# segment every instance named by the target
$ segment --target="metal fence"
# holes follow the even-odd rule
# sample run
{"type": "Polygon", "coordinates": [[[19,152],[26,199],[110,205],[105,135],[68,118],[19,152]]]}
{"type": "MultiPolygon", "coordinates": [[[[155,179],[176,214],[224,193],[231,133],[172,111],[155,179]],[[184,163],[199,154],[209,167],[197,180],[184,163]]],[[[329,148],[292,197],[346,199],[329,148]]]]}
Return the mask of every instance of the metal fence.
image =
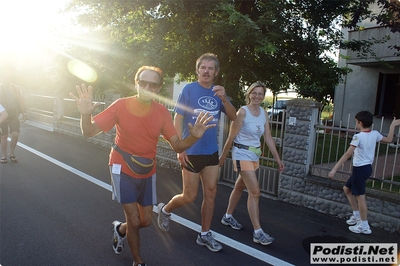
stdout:
{"type": "MultiPolygon", "coordinates": [[[[62,108],[59,108],[61,109],[57,111],[59,117],[57,118],[62,118],[68,120],[76,121],[80,121],[80,114],[77,107],[77,103],[73,99],[67,98],[62,98],[62,108]]],[[[96,102],[100,103],[100,105],[96,107],[96,108],[93,113],[93,115],[96,115],[101,112],[107,107],[103,96],[96,96],[94,100],[96,102]]]]}
{"type": "MultiPolygon", "coordinates": [[[[314,156],[312,165],[310,166],[311,174],[327,178],[328,173],[348,148],[352,137],[357,132],[354,125],[350,124],[351,119],[349,114],[347,121],[341,122],[337,125],[332,125],[328,120],[316,126],[316,140],[314,156]]],[[[31,93],[24,95],[28,113],[28,118],[33,121],[53,125],[55,121],[60,121],[68,123],[76,123],[81,119],[75,101],[69,98],[56,97],[52,95],[40,93],[31,93]]],[[[400,128],[396,133],[392,144],[387,144],[377,143],[375,160],[373,164],[374,171],[367,185],[374,189],[400,193],[400,128]]],[[[276,163],[269,150],[262,139],[262,149],[263,153],[260,159],[260,169],[257,173],[261,191],[270,195],[277,196],[279,176],[276,163]]],[[[282,117],[277,117],[270,121],[271,133],[275,141],[280,156],[282,156],[286,112],[284,112],[282,117]]],[[[232,183],[236,182],[237,174],[233,170],[232,160],[227,158],[225,165],[221,167],[220,180],[225,182],[232,183]]],[[[351,159],[341,167],[335,178],[344,182],[350,176],[352,168],[351,159]]],[[[220,128],[219,135],[219,143],[222,148],[229,130],[229,122],[225,122],[220,128]]],[[[99,96],[94,100],[102,104],[94,110],[96,114],[104,110],[111,101],[105,101],[104,97],[99,96]]],[[[383,117],[379,125],[374,124],[373,128],[385,134],[382,130],[385,121],[383,117]]],[[[173,116],[173,104],[169,102],[160,102],[165,104],[173,116]]]]}
{"type": "MultiPolygon", "coordinates": [[[[28,119],[48,124],[53,124],[54,119],[73,122],[80,121],[80,114],[77,108],[77,105],[74,99],[54,96],[50,94],[41,92],[36,92],[32,93],[28,93],[24,94],[24,98],[29,116],[28,119]]],[[[100,106],[95,109],[94,114],[98,114],[105,109],[106,105],[104,101],[104,96],[100,95],[95,97],[94,101],[100,102],[100,106]]]]}
{"type": "MultiPolygon", "coordinates": [[[[348,115],[347,121],[341,121],[338,125],[334,126],[328,120],[317,126],[316,143],[313,164],[311,167],[311,174],[327,178],[329,172],[349,147],[353,135],[358,132],[355,127],[351,122],[350,115],[348,115]]],[[[389,144],[377,143],[375,157],[373,164],[373,173],[366,186],[374,189],[388,191],[400,194],[400,128],[395,134],[393,142],[389,144]]],[[[334,178],[341,181],[346,181],[351,174],[352,168],[351,159],[344,163],[334,178]]],[[[374,124],[372,128],[382,133],[383,136],[388,134],[382,131],[385,121],[383,117],[379,124],[374,124]]]]}

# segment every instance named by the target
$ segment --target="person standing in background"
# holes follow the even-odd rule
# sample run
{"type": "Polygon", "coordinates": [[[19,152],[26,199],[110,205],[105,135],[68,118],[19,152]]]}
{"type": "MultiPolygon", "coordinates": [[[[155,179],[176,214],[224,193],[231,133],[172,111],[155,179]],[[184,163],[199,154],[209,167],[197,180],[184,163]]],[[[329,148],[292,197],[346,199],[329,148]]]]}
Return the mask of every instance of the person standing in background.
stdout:
{"type": "Polygon", "coordinates": [[[17,144],[20,131],[20,124],[19,115],[22,114],[22,123],[26,120],[25,104],[24,103],[19,87],[11,83],[11,73],[6,71],[1,73],[0,96],[0,104],[4,107],[8,114],[8,120],[7,120],[1,124],[1,146],[2,156],[0,162],[3,163],[7,163],[7,154],[12,162],[17,162],[18,160],[15,154],[15,149],[17,144]],[[9,152],[8,151],[8,143],[7,139],[10,132],[11,138],[9,152]]]}
{"type": "MultiPolygon", "coordinates": [[[[0,104],[0,124],[8,118],[8,114],[4,107],[0,104]]],[[[1,132],[1,127],[0,129],[0,134],[1,132]]]]}

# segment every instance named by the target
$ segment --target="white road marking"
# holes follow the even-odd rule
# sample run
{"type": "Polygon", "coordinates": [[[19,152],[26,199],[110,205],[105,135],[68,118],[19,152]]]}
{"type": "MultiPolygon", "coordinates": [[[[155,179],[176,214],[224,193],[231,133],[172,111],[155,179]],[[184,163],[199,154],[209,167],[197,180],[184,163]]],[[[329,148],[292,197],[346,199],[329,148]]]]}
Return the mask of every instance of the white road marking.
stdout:
{"type": "Polygon", "coordinates": [[[51,157],[36,150],[32,148],[21,143],[18,143],[18,147],[19,146],[35,154],[44,159],[49,161],[54,164],[81,177],[107,190],[111,191],[111,185],[108,184],[95,178],[76,169],[51,157]]]}
{"type": "MultiPolygon", "coordinates": [[[[216,240],[241,252],[258,259],[269,264],[279,266],[291,266],[294,265],[258,250],[243,244],[235,240],[229,238],[214,231],[212,233],[216,240]]],[[[106,183],[91,176],[70,166],[51,157],[45,154],[19,142],[18,146],[64,169],[81,177],[86,180],[95,184],[109,191],[113,190],[112,189],[111,185],[106,183]]],[[[184,226],[197,232],[201,231],[201,226],[191,221],[177,215],[172,214],[170,219],[184,226]]],[[[157,206],[153,206],[153,210],[156,214],[158,211],[157,206]]]]}

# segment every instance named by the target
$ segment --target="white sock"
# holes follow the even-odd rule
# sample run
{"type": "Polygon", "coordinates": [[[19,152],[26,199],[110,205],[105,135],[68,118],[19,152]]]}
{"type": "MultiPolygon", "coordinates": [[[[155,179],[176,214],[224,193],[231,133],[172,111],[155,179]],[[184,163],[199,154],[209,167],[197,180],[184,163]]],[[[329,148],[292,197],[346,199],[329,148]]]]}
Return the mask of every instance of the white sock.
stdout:
{"type": "Polygon", "coordinates": [[[362,220],[361,222],[361,226],[364,228],[369,228],[368,220],[362,220]]]}
{"type": "Polygon", "coordinates": [[[205,236],[211,231],[207,231],[205,232],[201,232],[201,236],[205,236]]]}
{"type": "Polygon", "coordinates": [[[231,218],[233,216],[231,214],[227,214],[226,212],[225,217],[227,218],[231,218]]]}
{"type": "Polygon", "coordinates": [[[162,211],[163,213],[167,215],[171,215],[172,214],[167,212],[163,209],[165,208],[163,206],[162,211]]]}
{"type": "Polygon", "coordinates": [[[353,211],[353,216],[357,218],[360,218],[360,215],[359,210],[355,210],[357,211],[353,211]]]}
{"type": "Polygon", "coordinates": [[[263,231],[262,228],[258,228],[260,229],[254,230],[254,234],[258,235],[259,233],[263,231]]]}

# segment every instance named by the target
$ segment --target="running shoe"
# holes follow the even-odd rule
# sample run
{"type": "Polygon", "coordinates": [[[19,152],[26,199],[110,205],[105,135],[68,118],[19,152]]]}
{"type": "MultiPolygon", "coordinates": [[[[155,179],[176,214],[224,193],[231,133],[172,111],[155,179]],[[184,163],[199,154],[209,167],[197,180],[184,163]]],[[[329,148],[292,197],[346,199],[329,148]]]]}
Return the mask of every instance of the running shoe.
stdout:
{"type": "Polygon", "coordinates": [[[262,245],[267,245],[271,244],[274,240],[274,238],[270,236],[266,233],[262,231],[260,233],[256,234],[253,232],[253,241],[256,243],[260,243],[262,245]]]}
{"type": "Polygon", "coordinates": [[[221,220],[221,223],[224,225],[228,225],[232,227],[233,229],[238,230],[242,229],[243,226],[239,223],[238,223],[236,219],[232,216],[228,218],[227,219],[225,215],[224,214],[221,220]]]}
{"type": "Polygon", "coordinates": [[[213,252],[217,252],[221,250],[222,248],[222,247],[213,237],[211,232],[208,232],[207,235],[203,236],[199,233],[196,240],[196,243],[202,246],[206,246],[209,250],[213,252]]]}
{"type": "Polygon", "coordinates": [[[167,231],[169,230],[169,222],[171,215],[168,215],[163,212],[162,209],[165,205],[164,203],[159,203],[158,206],[158,217],[157,222],[158,226],[161,230],[166,232],[167,231]]]}
{"type": "Polygon", "coordinates": [[[360,222],[360,218],[356,218],[353,214],[347,221],[346,219],[346,223],[349,225],[356,225],[358,222],[359,220],[360,222]]]}
{"type": "Polygon", "coordinates": [[[118,221],[114,221],[112,226],[114,235],[113,236],[113,246],[112,244],[113,249],[116,254],[121,254],[122,250],[123,251],[124,246],[124,242],[125,237],[121,237],[117,229],[122,223],[118,221]]]}
{"type": "MultiPolygon", "coordinates": [[[[136,265],[137,266],[147,266],[147,264],[145,263],[140,263],[136,265]]],[[[134,261],[132,266],[135,266],[135,264],[135,263],[134,261]]]]}
{"type": "Polygon", "coordinates": [[[361,221],[359,221],[356,225],[352,226],[349,226],[349,230],[354,233],[361,234],[359,233],[366,234],[371,234],[372,232],[370,228],[369,227],[369,226],[365,228],[365,227],[362,226],[361,221]]]}

